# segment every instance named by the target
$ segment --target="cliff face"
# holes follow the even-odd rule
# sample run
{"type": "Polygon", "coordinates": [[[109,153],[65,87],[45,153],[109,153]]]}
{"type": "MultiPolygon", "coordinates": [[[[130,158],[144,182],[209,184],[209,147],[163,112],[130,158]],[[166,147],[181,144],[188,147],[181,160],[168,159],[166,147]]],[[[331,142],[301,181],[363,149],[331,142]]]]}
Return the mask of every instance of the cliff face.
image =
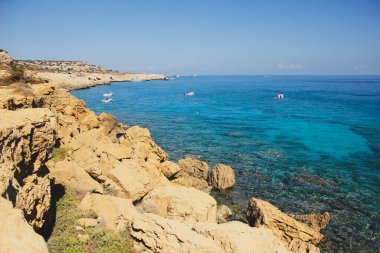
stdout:
{"type": "MultiPolygon", "coordinates": [[[[74,191],[80,202],[75,212],[87,214],[86,219],[78,220],[78,225],[103,228],[115,231],[125,231],[128,227],[135,249],[141,252],[287,252],[291,249],[295,252],[307,252],[307,247],[294,249],[283,243],[278,233],[269,226],[252,227],[237,221],[218,224],[216,219],[217,205],[215,199],[208,194],[209,189],[207,183],[208,165],[193,158],[182,161],[178,164],[170,161],[168,156],[152,139],[148,130],[137,126],[129,127],[118,122],[113,116],[106,114],[97,115],[86,107],[84,102],[76,99],[65,90],[46,85],[0,87],[0,174],[0,191],[3,198],[12,203],[14,207],[22,210],[25,218],[37,231],[44,225],[53,226],[45,221],[55,214],[49,211],[55,200],[51,195],[52,184],[64,187],[66,191],[74,191]]],[[[73,230],[72,237],[77,240],[92,240],[81,229],[73,230]]],[[[29,244],[23,239],[18,241],[18,245],[29,244]]],[[[6,219],[6,215],[0,215],[0,219],[6,219]]]]}

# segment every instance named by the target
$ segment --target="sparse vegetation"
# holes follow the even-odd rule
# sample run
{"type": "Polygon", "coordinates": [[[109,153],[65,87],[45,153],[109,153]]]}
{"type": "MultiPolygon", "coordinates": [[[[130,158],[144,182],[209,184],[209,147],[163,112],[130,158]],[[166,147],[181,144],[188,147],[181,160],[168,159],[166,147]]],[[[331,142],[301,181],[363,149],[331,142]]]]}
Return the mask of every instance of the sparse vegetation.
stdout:
{"type": "Polygon", "coordinates": [[[70,149],[65,148],[61,147],[59,148],[57,148],[53,149],[52,153],[52,157],[51,158],[53,161],[58,162],[64,160],[66,156],[67,156],[70,151],[70,149]]]}
{"type": "Polygon", "coordinates": [[[79,211],[77,207],[80,203],[79,199],[74,192],[67,190],[66,191],[62,198],[57,202],[56,221],[54,229],[47,243],[49,252],[54,253],[89,253],[124,252],[122,253],[134,252],[128,230],[118,233],[110,231],[103,227],[87,228],[78,231],[76,228],[78,226],[77,221],[79,218],[88,217],[94,215],[79,211]],[[81,241],[77,235],[86,235],[90,236],[87,241],[81,241]]]}
{"type": "Polygon", "coordinates": [[[25,68],[24,65],[18,64],[14,62],[13,61],[10,65],[9,63],[9,70],[8,68],[9,75],[4,78],[0,80],[0,85],[8,85],[12,83],[29,83],[33,84],[36,83],[40,83],[43,81],[30,74],[26,74],[25,68]]]}

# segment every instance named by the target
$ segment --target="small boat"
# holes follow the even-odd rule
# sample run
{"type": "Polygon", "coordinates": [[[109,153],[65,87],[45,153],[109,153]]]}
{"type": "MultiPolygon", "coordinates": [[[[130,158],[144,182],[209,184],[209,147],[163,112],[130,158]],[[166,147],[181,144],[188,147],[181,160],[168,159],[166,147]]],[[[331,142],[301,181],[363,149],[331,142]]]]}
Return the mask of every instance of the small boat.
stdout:
{"type": "Polygon", "coordinates": [[[105,93],[104,92],[103,97],[110,97],[114,94],[111,92],[107,93],[105,93]]]}
{"type": "Polygon", "coordinates": [[[108,103],[112,101],[112,98],[105,98],[101,100],[103,103],[108,103]]]}
{"type": "Polygon", "coordinates": [[[192,96],[196,93],[193,91],[188,91],[183,94],[186,96],[192,96]]]}

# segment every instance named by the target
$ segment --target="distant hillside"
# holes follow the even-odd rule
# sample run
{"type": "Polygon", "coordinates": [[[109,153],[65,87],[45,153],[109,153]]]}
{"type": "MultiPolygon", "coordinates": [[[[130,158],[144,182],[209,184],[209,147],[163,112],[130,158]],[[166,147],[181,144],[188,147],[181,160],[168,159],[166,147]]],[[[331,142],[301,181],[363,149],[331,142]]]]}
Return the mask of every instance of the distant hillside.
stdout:
{"type": "Polygon", "coordinates": [[[67,61],[45,60],[14,60],[17,64],[27,69],[44,71],[55,72],[76,72],[99,73],[104,73],[111,72],[113,71],[103,69],[102,67],[98,66],[82,61],[67,61]]]}

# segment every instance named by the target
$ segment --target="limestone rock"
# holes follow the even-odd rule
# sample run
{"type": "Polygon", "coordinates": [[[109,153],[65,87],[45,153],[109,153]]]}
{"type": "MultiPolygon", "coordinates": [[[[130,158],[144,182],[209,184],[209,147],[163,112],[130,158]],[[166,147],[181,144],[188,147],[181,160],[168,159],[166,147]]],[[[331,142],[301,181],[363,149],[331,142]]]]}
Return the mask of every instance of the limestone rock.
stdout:
{"type": "Polygon", "coordinates": [[[300,222],[307,224],[307,225],[316,230],[319,231],[325,228],[328,224],[330,220],[330,214],[327,212],[323,212],[325,213],[314,213],[305,215],[301,215],[289,214],[288,215],[293,218],[300,222]]]}
{"type": "Polygon", "coordinates": [[[150,133],[148,129],[137,126],[129,127],[125,132],[124,136],[120,139],[120,143],[131,147],[133,151],[134,157],[142,160],[147,161],[151,159],[161,162],[163,162],[169,158],[167,154],[157,145],[155,143],[151,138],[150,133]]]}
{"type": "Polygon", "coordinates": [[[38,229],[42,227],[46,219],[45,214],[47,214],[50,209],[51,203],[51,183],[50,179],[46,178],[39,177],[35,175],[30,176],[24,180],[24,185],[19,189],[19,193],[16,199],[15,206],[20,209],[24,211],[25,217],[34,228],[38,229]]]}
{"type": "Polygon", "coordinates": [[[132,200],[113,196],[96,194],[92,193],[85,196],[81,202],[79,208],[85,211],[92,211],[96,213],[99,218],[104,221],[105,225],[108,229],[115,230],[120,230],[131,224],[133,217],[140,215],[133,205],[132,200]]]}
{"type": "Polygon", "coordinates": [[[56,134],[55,134],[57,123],[56,119],[53,114],[49,109],[39,108],[34,109],[21,109],[16,111],[0,110],[0,150],[2,150],[0,157],[0,161],[4,161],[8,160],[18,167],[18,175],[30,174],[37,171],[46,160],[54,145],[56,140],[56,134]]]}
{"type": "Polygon", "coordinates": [[[47,247],[45,242],[43,238],[39,235],[35,233],[31,226],[25,221],[22,211],[18,209],[12,208],[12,203],[4,198],[0,197],[0,252],[9,253],[48,253],[47,247]]]}
{"type": "Polygon", "coordinates": [[[217,166],[212,167],[211,172],[209,178],[209,184],[218,189],[223,190],[231,187],[235,185],[235,175],[234,171],[232,167],[221,164],[215,165],[217,166]]]}
{"type": "Polygon", "coordinates": [[[130,198],[134,200],[138,200],[151,190],[156,187],[165,185],[169,183],[167,179],[158,171],[149,172],[144,168],[135,160],[130,159],[126,159],[121,163],[115,166],[115,167],[110,173],[109,177],[113,180],[124,190],[126,198],[130,198]]]}
{"type": "Polygon", "coordinates": [[[165,161],[159,165],[160,170],[163,174],[165,176],[168,178],[172,177],[175,174],[179,171],[180,171],[180,169],[179,165],[173,162],[169,161],[165,161]]]}
{"type": "Polygon", "coordinates": [[[280,253],[284,253],[288,252],[284,245],[274,235],[271,230],[263,227],[255,228],[250,227],[246,224],[236,221],[232,221],[224,224],[212,224],[203,222],[193,223],[192,226],[192,230],[204,236],[213,240],[217,245],[224,250],[221,252],[234,253],[262,253],[266,252],[270,253],[275,252],[280,253]]]}
{"type": "Polygon", "coordinates": [[[209,195],[196,189],[175,185],[169,185],[163,187],[152,189],[143,199],[139,205],[139,207],[142,211],[153,213],[165,217],[182,221],[201,221],[216,222],[216,200],[209,195]]]}
{"type": "Polygon", "coordinates": [[[0,50],[0,66],[1,64],[8,65],[13,61],[13,59],[8,52],[1,49],[0,50]]]}
{"type": "Polygon", "coordinates": [[[208,184],[207,180],[209,171],[209,167],[207,163],[199,160],[192,157],[188,157],[178,161],[178,165],[180,166],[181,170],[176,174],[175,174],[173,182],[180,185],[188,187],[192,187],[206,192],[210,192],[211,188],[208,184]]]}
{"type": "Polygon", "coordinates": [[[265,201],[255,198],[251,198],[248,205],[247,213],[247,217],[248,223],[252,226],[259,227],[263,226],[268,228],[272,230],[275,235],[281,240],[282,240],[289,249],[294,247],[294,243],[295,244],[299,245],[299,243],[294,241],[294,240],[316,245],[324,236],[320,233],[307,225],[298,221],[283,213],[276,207],[265,201]]]}
{"type": "Polygon", "coordinates": [[[80,196],[84,196],[87,192],[94,192],[103,193],[103,189],[101,185],[90,177],[85,171],[74,162],[70,162],[66,160],[55,163],[55,164],[49,167],[51,176],[54,177],[57,184],[61,184],[67,187],[76,191],[80,196]]]}
{"type": "Polygon", "coordinates": [[[232,215],[232,211],[231,210],[228,206],[224,205],[219,205],[217,209],[217,222],[220,223],[224,223],[228,222],[225,220],[232,215]]]}
{"type": "Polygon", "coordinates": [[[223,248],[220,247],[211,239],[201,235],[192,230],[187,226],[179,221],[167,219],[153,214],[144,214],[146,215],[141,215],[134,219],[131,225],[131,236],[136,242],[135,246],[138,252],[157,252],[168,253],[173,252],[184,253],[191,252],[214,253],[224,252],[223,248]]]}
{"type": "Polygon", "coordinates": [[[12,201],[14,205],[23,210],[28,221],[36,229],[43,227],[45,213],[49,211],[51,194],[50,191],[50,180],[45,176],[44,165],[56,141],[56,119],[51,111],[47,109],[35,108],[37,109],[20,109],[16,111],[0,110],[0,171],[0,195],[12,201]]]}

